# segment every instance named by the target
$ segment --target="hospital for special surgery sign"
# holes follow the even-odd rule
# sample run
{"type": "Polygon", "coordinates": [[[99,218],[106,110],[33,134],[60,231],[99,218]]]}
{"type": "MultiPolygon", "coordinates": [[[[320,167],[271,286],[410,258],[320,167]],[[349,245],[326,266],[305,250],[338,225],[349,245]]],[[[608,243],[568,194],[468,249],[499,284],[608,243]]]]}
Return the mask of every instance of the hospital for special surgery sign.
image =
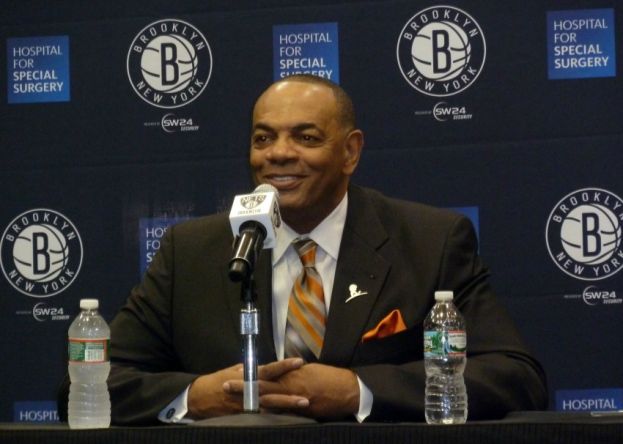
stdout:
{"type": "Polygon", "coordinates": [[[7,41],[8,103],[64,102],[70,100],[69,47],[69,36],[45,36],[41,37],[9,38],[7,41]]]}
{"type": "Polygon", "coordinates": [[[613,9],[588,9],[580,10],[548,11],[547,16],[548,79],[592,78],[599,77],[612,77],[616,75],[616,64],[614,34],[614,14],[613,9]]]}
{"type": "Polygon", "coordinates": [[[339,58],[338,27],[337,23],[307,23],[309,24],[277,25],[273,26],[273,62],[274,66],[273,73],[274,80],[278,80],[294,74],[309,74],[325,78],[339,84],[339,58]]]}

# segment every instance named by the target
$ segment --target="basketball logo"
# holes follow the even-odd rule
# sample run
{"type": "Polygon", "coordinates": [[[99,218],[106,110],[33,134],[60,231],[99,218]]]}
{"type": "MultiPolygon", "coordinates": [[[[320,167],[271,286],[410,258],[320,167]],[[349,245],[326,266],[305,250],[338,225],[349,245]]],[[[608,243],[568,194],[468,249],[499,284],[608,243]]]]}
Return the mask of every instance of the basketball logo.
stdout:
{"type": "Polygon", "coordinates": [[[611,276],[620,270],[623,264],[623,244],[622,240],[623,202],[618,196],[606,190],[595,188],[586,188],[574,192],[566,196],[556,205],[550,214],[546,228],[546,236],[547,246],[551,257],[559,268],[568,275],[584,280],[600,280],[611,276]]]}
{"type": "Polygon", "coordinates": [[[571,258],[578,262],[594,265],[607,261],[621,244],[621,226],[614,213],[604,206],[597,204],[581,205],[571,211],[561,224],[561,239],[564,249],[571,258]]]}
{"type": "Polygon", "coordinates": [[[20,232],[15,240],[13,248],[13,258],[16,269],[23,277],[36,282],[48,282],[53,280],[60,274],[67,264],[68,258],[68,251],[66,239],[58,229],[48,224],[38,224],[40,225],[29,226],[20,232]]]}
{"type": "Polygon", "coordinates": [[[424,26],[414,38],[412,49],[413,62],[417,70],[427,78],[438,81],[446,81],[455,78],[469,63],[471,47],[467,34],[456,24],[444,21],[432,23],[424,26]],[[446,48],[446,51],[439,51],[439,48],[446,48]]]}
{"type": "Polygon", "coordinates": [[[82,261],[82,243],[78,232],[73,224],[63,215],[55,211],[47,209],[34,209],[26,212],[18,216],[7,226],[0,241],[1,265],[5,277],[15,289],[24,294],[34,297],[49,297],[64,291],[75,279],[80,269],[82,261]]]}
{"type": "Polygon", "coordinates": [[[145,48],[141,60],[141,68],[145,81],[155,90],[167,93],[175,93],[183,90],[188,86],[197,73],[197,56],[194,48],[188,41],[177,36],[160,36],[150,41],[145,48]]]}
{"type": "Polygon", "coordinates": [[[263,203],[266,198],[266,194],[253,194],[247,195],[242,197],[240,202],[245,209],[250,210],[255,208],[259,206],[263,203]]]}
{"type": "Polygon", "coordinates": [[[212,57],[210,47],[206,39],[200,31],[189,23],[174,19],[167,19],[152,23],[139,32],[130,46],[127,58],[127,69],[129,78],[134,90],[141,98],[151,105],[162,108],[177,108],[192,102],[202,93],[210,78],[212,67],[212,57]]]}
{"type": "Polygon", "coordinates": [[[397,58],[400,71],[409,84],[418,91],[427,95],[441,97],[454,95],[471,86],[481,72],[486,56],[486,46],[483,33],[477,22],[465,12],[457,8],[448,6],[434,6],[419,12],[409,20],[402,30],[397,43],[397,58]]]}

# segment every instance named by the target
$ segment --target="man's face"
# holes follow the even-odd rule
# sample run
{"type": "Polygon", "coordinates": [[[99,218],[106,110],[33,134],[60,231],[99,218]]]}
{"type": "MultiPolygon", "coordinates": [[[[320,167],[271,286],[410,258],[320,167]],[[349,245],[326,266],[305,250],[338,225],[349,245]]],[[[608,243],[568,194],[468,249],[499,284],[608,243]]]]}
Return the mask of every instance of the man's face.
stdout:
{"type": "Polygon", "coordinates": [[[254,109],[251,140],[250,163],[255,183],[271,183],[279,192],[280,208],[284,219],[292,228],[301,233],[310,231],[338,205],[346,191],[349,177],[356,167],[362,143],[361,131],[344,128],[338,118],[338,107],[333,93],[327,86],[293,81],[285,81],[272,86],[260,97],[254,109]]]}

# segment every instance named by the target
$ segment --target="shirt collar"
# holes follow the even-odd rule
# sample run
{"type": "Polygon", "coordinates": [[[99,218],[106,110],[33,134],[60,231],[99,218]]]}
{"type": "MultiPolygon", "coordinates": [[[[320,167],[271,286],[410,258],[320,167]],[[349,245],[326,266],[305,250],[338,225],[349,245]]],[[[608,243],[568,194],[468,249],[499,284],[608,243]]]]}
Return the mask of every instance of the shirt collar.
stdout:
{"type": "Polygon", "coordinates": [[[296,238],[310,238],[316,242],[327,254],[337,261],[341,241],[346,219],[348,202],[348,194],[346,193],[344,197],[335,209],[318,225],[309,233],[305,234],[299,234],[290,227],[283,221],[276,233],[276,243],[272,255],[272,261],[273,265],[280,261],[287,249],[296,238]]]}

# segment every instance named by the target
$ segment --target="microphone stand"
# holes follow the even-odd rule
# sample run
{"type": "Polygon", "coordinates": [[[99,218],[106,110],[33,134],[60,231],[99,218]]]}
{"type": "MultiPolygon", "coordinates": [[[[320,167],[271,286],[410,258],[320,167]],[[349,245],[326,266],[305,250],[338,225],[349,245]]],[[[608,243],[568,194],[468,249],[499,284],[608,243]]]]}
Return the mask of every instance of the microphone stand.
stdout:
{"type": "Polygon", "coordinates": [[[256,295],[254,289],[254,280],[251,273],[242,280],[241,291],[241,297],[243,305],[241,309],[240,318],[240,331],[243,341],[244,367],[243,406],[244,412],[249,413],[259,413],[259,396],[257,374],[258,365],[257,358],[256,338],[259,333],[259,314],[255,305],[256,295]]]}
{"type": "Polygon", "coordinates": [[[266,426],[308,424],[318,423],[314,419],[293,415],[260,413],[259,404],[258,367],[256,339],[259,334],[259,313],[255,304],[257,298],[253,274],[256,260],[259,255],[259,248],[257,248],[249,261],[243,261],[238,258],[231,261],[230,277],[233,282],[241,282],[241,298],[242,304],[240,316],[240,331],[243,343],[243,362],[244,371],[243,382],[243,413],[205,419],[193,423],[193,425],[202,426],[243,427],[248,426],[266,426]]]}
{"type": "Polygon", "coordinates": [[[259,413],[259,396],[257,374],[258,365],[257,360],[256,338],[259,333],[259,314],[255,304],[257,297],[255,292],[254,279],[255,266],[262,245],[266,236],[266,231],[263,227],[251,224],[247,227],[243,224],[240,231],[246,234],[237,238],[236,243],[234,257],[230,262],[229,275],[231,282],[241,282],[241,299],[242,305],[240,315],[240,332],[243,343],[243,364],[244,368],[243,407],[245,413],[259,413]]]}

